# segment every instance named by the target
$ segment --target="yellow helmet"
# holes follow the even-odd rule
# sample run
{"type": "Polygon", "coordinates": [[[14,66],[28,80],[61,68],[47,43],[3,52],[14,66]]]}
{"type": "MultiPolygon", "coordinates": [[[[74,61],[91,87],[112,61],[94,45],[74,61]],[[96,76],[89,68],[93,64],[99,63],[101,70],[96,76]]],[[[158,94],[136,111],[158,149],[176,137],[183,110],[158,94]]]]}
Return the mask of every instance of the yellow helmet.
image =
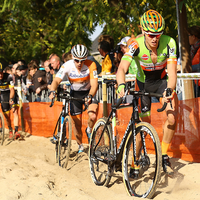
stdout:
{"type": "Polygon", "coordinates": [[[149,31],[154,33],[157,32],[162,32],[164,30],[165,26],[165,22],[163,18],[157,11],[153,10],[147,10],[149,11],[145,12],[141,18],[140,22],[141,26],[142,27],[144,31],[149,31]]]}

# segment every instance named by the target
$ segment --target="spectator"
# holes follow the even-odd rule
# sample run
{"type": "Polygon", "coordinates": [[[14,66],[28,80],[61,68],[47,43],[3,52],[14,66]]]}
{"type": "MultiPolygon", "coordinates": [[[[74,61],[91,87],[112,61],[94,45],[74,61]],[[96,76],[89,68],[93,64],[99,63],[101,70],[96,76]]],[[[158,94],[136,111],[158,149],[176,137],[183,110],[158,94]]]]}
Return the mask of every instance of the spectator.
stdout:
{"type": "Polygon", "coordinates": [[[63,63],[67,62],[67,61],[72,59],[72,55],[70,50],[69,52],[65,53],[63,53],[62,58],[63,63]]]}
{"type": "Polygon", "coordinates": [[[111,50],[110,45],[106,40],[105,42],[104,40],[100,42],[98,46],[98,49],[100,53],[103,57],[102,66],[102,71],[99,75],[101,76],[103,71],[104,72],[106,72],[106,74],[111,74],[115,72],[116,68],[116,67],[113,62],[114,60],[114,56],[113,51],[111,54],[111,50]]]}
{"type": "Polygon", "coordinates": [[[26,85],[26,80],[28,73],[28,66],[26,65],[20,65],[18,68],[20,71],[22,83],[26,85]]]}
{"type": "Polygon", "coordinates": [[[114,50],[114,56],[117,60],[121,60],[122,57],[124,53],[122,51],[120,46],[118,45],[117,45],[114,50]]]}
{"type": "Polygon", "coordinates": [[[51,66],[54,70],[54,74],[56,74],[60,68],[61,64],[61,60],[60,60],[59,56],[58,56],[55,54],[51,56],[50,60],[51,66]]]}
{"type": "MultiPolygon", "coordinates": [[[[188,28],[189,44],[191,45],[190,54],[192,62],[193,60],[194,59],[196,54],[198,51],[199,50],[200,52],[200,27],[198,26],[193,26],[189,28],[188,28]]],[[[200,68],[196,69],[194,67],[192,71],[196,72],[200,72],[200,68]]],[[[198,56],[198,62],[200,58],[198,56]]]]}
{"type": "Polygon", "coordinates": [[[97,74],[100,74],[101,72],[101,66],[97,60],[92,56],[91,55],[87,57],[87,59],[92,61],[95,62],[95,63],[97,67],[97,74]]]}
{"type": "Polygon", "coordinates": [[[111,36],[107,35],[101,35],[98,40],[98,44],[99,43],[103,41],[107,41],[109,43],[110,47],[110,51],[113,52],[114,48],[114,40],[111,36]]]}
{"type": "MultiPolygon", "coordinates": [[[[57,56],[59,55],[53,54],[50,59],[51,67],[54,69],[53,80],[59,70],[61,66],[61,61],[59,57],[57,56]]],[[[61,93],[64,89],[65,91],[67,87],[66,84],[62,84],[64,85],[59,85],[59,87],[57,89],[57,93],[61,93]]],[[[68,81],[68,78],[65,76],[63,79],[63,81],[68,81]]]]}
{"type": "Polygon", "coordinates": [[[46,75],[47,85],[48,83],[47,88],[50,89],[50,86],[53,80],[53,76],[50,71],[52,69],[50,68],[54,69],[51,67],[50,61],[48,60],[47,59],[44,63],[44,67],[46,72],[46,75]]]}
{"type": "Polygon", "coordinates": [[[40,102],[41,100],[41,91],[47,89],[46,75],[46,71],[42,70],[37,70],[40,68],[37,65],[33,64],[29,66],[29,71],[30,75],[32,78],[33,87],[34,89],[33,88],[34,91],[37,95],[36,102],[40,102]]]}
{"type": "Polygon", "coordinates": [[[3,71],[5,73],[11,74],[12,73],[11,69],[12,68],[8,66],[6,67],[5,68],[3,71]]]}
{"type": "Polygon", "coordinates": [[[18,63],[20,65],[27,65],[25,60],[19,60],[18,63]]]}
{"type": "MultiPolygon", "coordinates": [[[[200,70],[200,27],[198,26],[193,26],[189,28],[188,29],[189,43],[191,46],[190,50],[190,54],[192,62],[192,72],[196,73],[198,72],[199,74],[200,70]]],[[[199,79],[197,82],[195,79],[195,88],[194,86],[195,93],[195,97],[199,97],[200,95],[200,83],[199,79]]]]}

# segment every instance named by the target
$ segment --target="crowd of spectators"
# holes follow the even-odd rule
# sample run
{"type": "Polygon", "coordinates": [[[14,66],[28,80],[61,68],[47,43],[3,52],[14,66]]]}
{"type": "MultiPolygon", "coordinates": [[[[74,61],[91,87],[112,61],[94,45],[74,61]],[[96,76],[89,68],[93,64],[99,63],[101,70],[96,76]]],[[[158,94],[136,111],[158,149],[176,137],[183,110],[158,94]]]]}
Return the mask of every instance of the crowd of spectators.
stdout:
{"type": "MultiPolygon", "coordinates": [[[[27,64],[23,59],[6,67],[4,70],[7,73],[12,74],[15,85],[16,87],[18,84],[18,80],[20,81],[22,88],[23,93],[25,96],[27,102],[38,101],[47,101],[41,98],[42,93],[48,97],[48,91],[55,75],[58,71],[63,63],[67,62],[68,60],[72,59],[71,51],[62,54],[61,58],[56,54],[51,54],[47,60],[43,62],[40,62],[36,60],[32,60],[27,64]]],[[[125,52],[127,47],[127,43],[131,36],[126,36],[119,41],[115,47],[114,40],[111,36],[107,35],[101,35],[98,40],[98,50],[102,58],[102,62],[98,62],[93,56],[89,55],[87,59],[94,61],[97,66],[97,72],[100,77],[103,74],[116,74],[119,64],[125,52]]],[[[191,56],[193,60],[194,55],[199,52],[199,37],[199,27],[190,27],[188,30],[189,41],[191,46],[191,56]]],[[[127,73],[132,74],[137,74],[137,70],[133,62],[133,65],[127,73]]],[[[64,84],[59,86],[58,91],[59,92],[66,89],[66,85],[64,84]]],[[[68,81],[67,77],[62,81],[68,81]]],[[[141,33],[138,37],[144,36],[141,33]]],[[[199,66],[199,61],[197,66],[199,66]]]]}

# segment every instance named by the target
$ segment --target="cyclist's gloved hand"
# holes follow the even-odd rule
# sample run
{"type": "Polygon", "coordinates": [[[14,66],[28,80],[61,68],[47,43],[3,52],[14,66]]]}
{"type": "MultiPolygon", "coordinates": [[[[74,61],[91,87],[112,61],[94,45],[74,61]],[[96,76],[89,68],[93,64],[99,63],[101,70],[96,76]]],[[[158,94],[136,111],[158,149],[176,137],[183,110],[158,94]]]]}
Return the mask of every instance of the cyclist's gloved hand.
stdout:
{"type": "Polygon", "coordinates": [[[174,93],[173,89],[169,88],[166,88],[164,93],[166,94],[164,95],[167,100],[167,102],[170,102],[171,107],[173,110],[172,104],[172,100],[174,97],[174,93]]]}
{"type": "Polygon", "coordinates": [[[11,98],[9,101],[10,106],[13,107],[14,103],[14,98],[11,98]]]}
{"type": "Polygon", "coordinates": [[[88,94],[86,98],[87,107],[89,104],[91,104],[93,96],[90,94],[88,94]]]}
{"type": "Polygon", "coordinates": [[[118,94],[122,97],[124,95],[125,83],[122,83],[118,86],[117,93],[118,94]]]}
{"type": "Polygon", "coordinates": [[[49,94],[49,99],[54,99],[55,97],[55,91],[50,91],[49,94]]]}

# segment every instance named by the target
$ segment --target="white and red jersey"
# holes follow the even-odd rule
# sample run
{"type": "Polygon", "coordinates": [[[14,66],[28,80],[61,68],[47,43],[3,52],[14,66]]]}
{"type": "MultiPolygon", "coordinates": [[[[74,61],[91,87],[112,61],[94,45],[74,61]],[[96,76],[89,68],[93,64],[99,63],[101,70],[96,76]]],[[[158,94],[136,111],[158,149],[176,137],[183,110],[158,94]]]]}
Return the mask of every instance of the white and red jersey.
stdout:
{"type": "Polygon", "coordinates": [[[72,59],[63,64],[58,72],[57,71],[56,77],[63,79],[65,75],[67,76],[71,84],[71,89],[75,91],[85,91],[90,90],[91,86],[90,83],[90,79],[98,79],[96,63],[90,60],[85,60],[80,72],[78,71],[76,67],[73,59],[72,59]]]}

